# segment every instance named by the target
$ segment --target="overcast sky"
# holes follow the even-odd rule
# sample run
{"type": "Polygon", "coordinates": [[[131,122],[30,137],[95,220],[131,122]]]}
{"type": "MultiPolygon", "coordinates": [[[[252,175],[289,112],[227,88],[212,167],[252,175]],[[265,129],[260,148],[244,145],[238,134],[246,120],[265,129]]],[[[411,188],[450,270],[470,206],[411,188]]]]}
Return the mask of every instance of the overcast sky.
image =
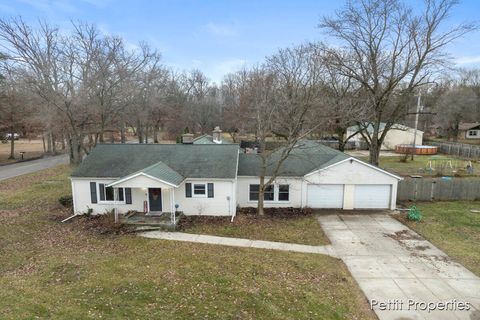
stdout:
{"type": "MultiPolygon", "coordinates": [[[[0,12],[2,17],[21,15],[24,19],[33,24],[39,19],[44,19],[64,29],[68,29],[70,20],[94,23],[103,33],[121,35],[133,49],[142,39],[161,51],[164,63],[180,70],[199,68],[211,79],[218,82],[224,74],[238,69],[245,65],[253,65],[262,62],[265,56],[272,54],[278,49],[307,41],[326,40],[317,26],[321,16],[330,15],[342,7],[344,1],[320,0],[292,0],[288,1],[272,0],[204,0],[136,0],[130,1],[100,0],[0,0],[0,12]]],[[[480,32],[475,32],[457,41],[448,48],[458,65],[464,67],[480,67],[480,32]]],[[[449,23],[453,25],[463,21],[478,21],[480,17],[480,0],[465,0],[452,13],[449,23]]],[[[421,4],[421,0],[408,0],[413,4],[421,4]]]]}

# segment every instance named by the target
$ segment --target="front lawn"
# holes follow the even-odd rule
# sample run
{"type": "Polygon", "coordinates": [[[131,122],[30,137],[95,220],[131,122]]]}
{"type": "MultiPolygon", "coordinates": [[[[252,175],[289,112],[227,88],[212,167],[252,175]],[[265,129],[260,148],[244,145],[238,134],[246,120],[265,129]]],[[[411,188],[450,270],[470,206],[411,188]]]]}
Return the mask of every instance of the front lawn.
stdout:
{"type": "Polygon", "coordinates": [[[29,175],[0,182],[0,302],[0,319],[30,319],[34,318],[53,319],[120,319],[124,318],[191,319],[205,318],[216,319],[376,319],[374,313],[369,310],[367,301],[341,261],[324,255],[295,253],[146,239],[130,234],[102,234],[82,223],[82,219],[63,224],[58,221],[70,214],[57,203],[59,196],[69,194],[68,167],[64,166],[29,175]]]}
{"type": "Polygon", "coordinates": [[[407,225],[425,238],[444,251],[450,256],[475,273],[480,276],[480,213],[470,212],[474,210],[480,211],[480,201],[453,201],[451,202],[434,202],[430,203],[426,202],[417,204],[423,216],[423,220],[419,223],[401,220],[407,225]]]}
{"type": "Polygon", "coordinates": [[[187,222],[182,229],[183,232],[242,238],[257,240],[275,241],[291,243],[296,243],[312,245],[321,245],[330,244],[327,238],[314,215],[296,215],[291,217],[281,216],[266,216],[262,217],[251,214],[238,214],[232,223],[228,217],[218,217],[206,219],[201,219],[204,217],[186,217],[187,222]]]}

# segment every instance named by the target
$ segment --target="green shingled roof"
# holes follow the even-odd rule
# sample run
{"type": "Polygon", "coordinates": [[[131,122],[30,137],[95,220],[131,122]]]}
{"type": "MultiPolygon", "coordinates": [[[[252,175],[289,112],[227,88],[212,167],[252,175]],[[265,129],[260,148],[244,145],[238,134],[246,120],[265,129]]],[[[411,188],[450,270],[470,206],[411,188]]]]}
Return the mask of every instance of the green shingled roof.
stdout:
{"type": "Polygon", "coordinates": [[[123,179],[127,179],[139,173],[143,173],[161,180],[172,184],[178,186],[185,178],[177,172],[162,162],[161,161],[141,170],[122,178],[123,179]]]}
{"type": "Polygon", "coordinates": [[[213,137],[211,135],[205,134],[203,135],[198,137],[193,140],[193,144],[215,144],[215,142],[213,142],[213,137]]]}
{"type": "MultiPolygon", "coordinates": [[[[298,147],[294,148],[287,159],[283,163],[279,171],[279,176],[302,176],[315,170],[323,168],[350,157],[346,154],[314,141],[305,140],[299,143],[298,147]]],[[[260,168],[261,160],[259,155],[255,154],[240,154],[239,161],[238,176],[258,176],[260,172],[260,168]]],[[[270,175],[279,158],[279,153],[278,151],[270,157],[269,165],[267,169],[267,176],[270,175]]]]}
{"type": "Polygon", "coordinates": [[[71,177],[111,177],[118,178],[127,176],[140,171],[147,170],[164,177],[177,181],[179,176],[187,178],[212,178],[235,179],[236,173],[239,145],[233,144],[211,144],[207,145],[183,144],[98,144],[74,172],[71,177]]]}

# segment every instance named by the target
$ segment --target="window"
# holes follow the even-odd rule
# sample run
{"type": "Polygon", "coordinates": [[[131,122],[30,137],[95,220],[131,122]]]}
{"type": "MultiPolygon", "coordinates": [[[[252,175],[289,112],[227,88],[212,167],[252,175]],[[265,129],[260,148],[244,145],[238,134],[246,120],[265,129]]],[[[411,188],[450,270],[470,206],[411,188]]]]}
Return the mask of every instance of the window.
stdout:
{"type": "Polygon", "coordinates": [[[267,187],[264,192],[264,200],[267,201],[273,201],[274,199],[274,185],[271,185],[267,187]]]}
{"type": "Polygon", "coordinates": [[[197,196],[205,196],[206,194],[206,185],[204,184],[194,184],[193,187],[193,194],[197,196]]]}
{"type": "Polygon", "coordinates": [[[281,201],[289,201],[289,185],[279,185],[278,192],[278,200],[281,201]]]}
{"type": "Polygon", "coordinates": [[[471,136],[477,136],[477,132],[478,134],[477,130],[470,130],[469,132],[468,130],[468,135],[471,136]]]}
{"type": "MultiPolygon", "coordinates": [[[[108,187],[104,184],[100,183],[99,185],[100,201],[106,201],[104,202],[111,201],[115,201],[115,195],[114,188],[112,187],[108,187]]],[[[122,188],[118,188],[118,201],[124,201],[124,189],[122,188]]]]}
{"type": "MultiPolygon", "coordinates": [[[[257,184],[252,184],[250,185],[249,186],[249,201],[258,201],[259,197],[259,185],[257,184]]],[[[264,194],[264,201],[274,201],[275,197],[275,189],[274,185],[270,185],[265,189],[264,194]]]]}
{"type": "Polygon", "coordinates": [[[249,200],[252,201],[258,201],[259,197],[259,185],[257,184],[252,184],[248,187],[250,188],[249,193],[249,200]]]}

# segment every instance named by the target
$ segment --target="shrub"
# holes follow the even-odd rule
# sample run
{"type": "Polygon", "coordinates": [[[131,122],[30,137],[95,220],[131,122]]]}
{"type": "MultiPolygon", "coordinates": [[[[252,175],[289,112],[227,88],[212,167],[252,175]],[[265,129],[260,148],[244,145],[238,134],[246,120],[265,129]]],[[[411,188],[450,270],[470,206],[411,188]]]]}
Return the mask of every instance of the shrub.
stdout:
{"type": "Polygon", "coordinates": [[[65,207],[70,208],[73,206],[73,199],[71,195],[65,195],[67,196],[62,196],[58,199],[59,203],[65,207]]]}
{"type": "Polygon", "coordinates": [[[417,222],[421,221],[421,213],[419,209],[414,205],[409,208],[408,214],[407,216],[408,220],[417,222]]]}

